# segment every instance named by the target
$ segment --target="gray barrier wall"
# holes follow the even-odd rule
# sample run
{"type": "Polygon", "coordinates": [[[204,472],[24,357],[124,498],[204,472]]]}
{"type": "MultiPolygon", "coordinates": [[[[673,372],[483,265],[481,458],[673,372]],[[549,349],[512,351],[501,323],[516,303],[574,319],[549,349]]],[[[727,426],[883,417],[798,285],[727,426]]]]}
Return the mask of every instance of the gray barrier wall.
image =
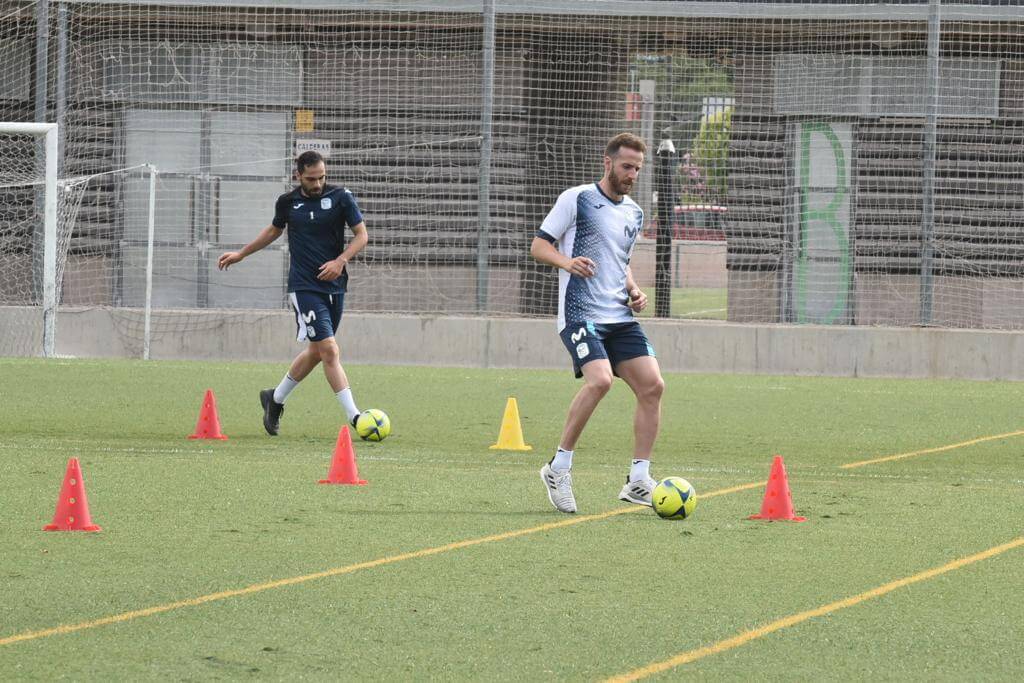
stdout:
{"type": "MultiPolygon", "coordinates": [[[[1024,333],[1007,331],[796,325],[748,325],[707,321],[648,321],[643,323],[665,372],[774,374],[1024,380],[1024,333]]],[[[556,334],[553,319],[530,319],[381,316],[346,314],[339,335],[343,362],[363,364],[422,364],[477,367],[569,368],[569,359],[556,334]]],[[[295,321],[288,312],[188,311],[189,331],[160,332],[151,343],[151,359],[168,359],[289,361],[302,347],[294,341],[295,321]]],[[[141,341],[126,336],[125,309],[76,309],[64,307],[58,317],[57,354],[82,357],[140,357],[141,341]]],[[[16,310],[24,321],[24,309],[0,308],[0,330],[9,329],[16,310]]],[[[156,311],[152,327],[156,330],[171,329],[156,311]]],[[[135,311],[132,326],[138,325],[142,313],[135,311]]]]}

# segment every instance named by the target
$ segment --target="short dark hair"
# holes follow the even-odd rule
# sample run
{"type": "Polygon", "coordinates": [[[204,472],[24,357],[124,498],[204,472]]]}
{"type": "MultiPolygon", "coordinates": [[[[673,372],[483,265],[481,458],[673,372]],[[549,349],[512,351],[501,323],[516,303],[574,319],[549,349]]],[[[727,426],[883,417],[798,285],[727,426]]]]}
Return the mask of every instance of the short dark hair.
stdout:
{"type": "Polygon", "coordinates": [[[308,150],[299,155],[295,161],[296,167],[296,171],[300,174],[306,169],[319,163],[324,162],[324,157],[318,152],[314,150],[308,150]]]}
{"type": "Polygon", "coordinates": [[[605,152],[606,156],[613,157],[619,152],[620,148],[625,147],[644,154],[647,152],[647,147],[644,141],[639,137],[631,133],[625,132],[612,137],[607,144],[605,152]]]}

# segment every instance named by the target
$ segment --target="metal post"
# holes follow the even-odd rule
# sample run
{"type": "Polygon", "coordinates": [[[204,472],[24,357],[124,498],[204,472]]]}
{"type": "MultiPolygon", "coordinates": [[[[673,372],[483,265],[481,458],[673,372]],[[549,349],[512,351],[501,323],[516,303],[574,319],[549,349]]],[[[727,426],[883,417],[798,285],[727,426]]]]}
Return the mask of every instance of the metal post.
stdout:
{"type": "Polygon", "coordinates": [[[59,152],[58,171],[62,176],[64,172],[65,142],[65,123],[67,107],[68,42],[69,11],[66,3],[59,3],[57,13],[57,66],[55,100],[55,121],[58,125],[59,136],[58,143],[59,152]]]}
{"type": "Polygon", "coordinates": [[[213,112],[205,111],[201,117],[200,173],[197,177],[196,210],[195,214],[194,237],[197,255],[196,266],[196,307],[204,309],[209,308],[209,291],[210,281],[209,264],[210,242],[213,237],[214,223],[214,204],[217,179],[211,174],[212,158],[212,120],[213,112]]]}
{"type": "Polygon", "coordinates": [[[58,132],[56,124],[49,124],[45,134],[45,176],[47,180],[44,198],[44,237],[42,273],[43,285],[43,352],[45,357],[54,357],[55,351],[56,318],[57,312],[57,270],[56,266],[57,254],[57,207],[56,182],[51,185],[50,180],[55,181],[57,176],[58,132]]]}
{"type": "Polygon", "coordinates": [[[656,235],[655,270],[655,316],[660,317],[669,317],[671,300],[671,244],[673,229],[673,219],[675,199],[674,180],[677,154],[672,140],[667,138],[661,141],[656,154],[655,179],[657,195],[658,228],[656,235]]]}
{"type": "Polygon", "coordinates": [[[152,165],[146,164],[149,174],[148,229],[147,240],[147,249],[145,279],[144,330],[143,349],[143,360],[150,360],[151,326],[152,294],[152,283],[155,229],[157,169],[152,165]]]}
{"type": "Polygon", "coordinates": [[[794,265],[799,255],[799,237],[800,213],[803,203],[798,168],[800,155],[799,151],[800,129],[800,122],[791,122],[786,125],[784,147],[787,151],[787,162],[784,167],[785,185],[786,190],[783,211],[784,218],[781,249],[776,280],[776,290],[778,294],[778,321],[783,322],[793,322],[795,318],[794,294],[795,290],[794,265]]]}
{"type": "MultiPolygon", "coordinates": [[[[641,79],[638,85],[641,102],[640,138],[647,144],[653,146],[655,132],[655,111],[656,81],[652,79],[641,79]]],[[[631,196],[639,205],[646,215],[654,215],[656,209],[653,205],[652,195],[656,188],[656,183],[651,165],[644,165],[641,169],[637,183],[639,189],[631,196]]]]}
{"type": "Polygon", "coordinates": [[[931,325],[933,320],[933,292],[934,214],[935,202],[934,193],[940,63],[940,0],[929,0],[928,45],[926,95],[926,117],[922,150],[922,197],[920,295],[920,325],[931,325]]]}
{"type": "MultiPolygon", "coordinates": [[[[48,119],[47,113],[49,36],[49,0],[39,0],[36,9],[35,72],[34,73],[34,122],[42,124],[47,123],[48,119]]],[[[46,197],[44,190],[37,190],[35,194],[36,220],[32,235],[32,278],[31,283],[33,300],[40,296],[45,297],[46,278],[44,253],[47,246],[45,228],[46,218],[37,208],[45,205],[46,197]]],[[[49,156],[45,141],[41,139],[35,142],[36,154],[44,154],[48,163],[49,156]]]]}
{"type": "Polygon", "coordinates": [[[35,121],[41,123],[47,122],[47,101],[48,87],[47,83],[49,46],[49,0],[39,0],[37,7],[36,21],[35,108],[35,121]]]}
{"type": "Polygon", "coordinates": [[[483,313],[487,311],[488,305],[490,217],[490,188],[493,145],[492,132],[493,118],[495,29],[495,0],[483,0],[482,77],[480,131],[481,137],[478,194],[477,292],[477,311],[483,313]]]}

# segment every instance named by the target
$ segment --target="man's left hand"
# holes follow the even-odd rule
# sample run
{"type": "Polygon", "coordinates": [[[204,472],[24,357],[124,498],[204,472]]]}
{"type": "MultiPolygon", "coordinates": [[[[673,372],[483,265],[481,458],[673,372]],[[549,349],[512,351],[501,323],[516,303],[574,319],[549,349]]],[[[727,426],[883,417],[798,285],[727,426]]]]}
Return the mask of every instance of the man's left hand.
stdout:
{"type": "Polygon", "coordinates": [[[344,269],[346,262],[343,258],[325,262],[320,268],[317,276],[317,280],[326,281],[336,280],[341,274],[344,269]]]}
{"type": "Polygon", "coordinates": [[[628,306],[635,312],[640,312],[647,306],[648,300],[647,296],[639,287],[635,287],[629,291],[629,299],[628,306]]]}

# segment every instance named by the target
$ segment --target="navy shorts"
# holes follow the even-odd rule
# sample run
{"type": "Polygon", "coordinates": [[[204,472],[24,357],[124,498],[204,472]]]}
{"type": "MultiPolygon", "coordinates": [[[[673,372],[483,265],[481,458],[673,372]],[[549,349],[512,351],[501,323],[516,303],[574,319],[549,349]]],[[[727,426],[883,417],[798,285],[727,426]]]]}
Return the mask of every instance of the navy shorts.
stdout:
{"type": "Polygon", "coordinates": [[[634,358],[644,356],[656,357],[655,352],[639,324],[635,321],[620,323],[598,323],[588,322],[567,324],[559,335],[573,359],[573,367],[576,378],[582,377],[582,365],[597,359],[608,359],[615,375],[615,368],[618,363],[634,358]]]}
{"type": "Polygon", "coordinates": [[[288,294],[296,314],[297,334],[297,341],[321,341],[334,336],[340,324],[342,315],[344,292],[333,294],[311,291],[299,291],[288,294]]]}

